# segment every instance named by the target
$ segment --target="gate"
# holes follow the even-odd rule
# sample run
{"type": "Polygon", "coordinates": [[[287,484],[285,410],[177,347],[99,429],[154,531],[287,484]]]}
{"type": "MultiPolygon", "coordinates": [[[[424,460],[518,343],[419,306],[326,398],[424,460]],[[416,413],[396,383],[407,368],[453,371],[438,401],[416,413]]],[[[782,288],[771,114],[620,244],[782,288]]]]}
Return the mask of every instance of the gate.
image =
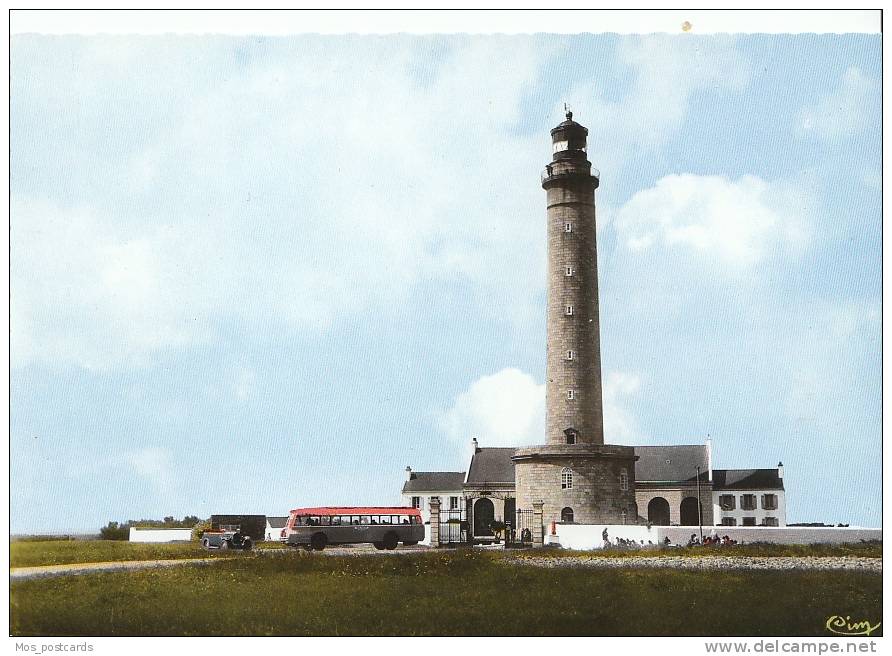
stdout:
{"type": "Polygon", "coordinates": [[[505,541],[513,546],[532,546],[534,529],[534,511],[520,509],[515,512],[516,519],[508,529],[508,534],[505,541]]]}
{"type": "Polygon", "coordinates": [[[439,540],[442,545],[456,545],[462,543],[468,542],[468,525],[466,518],[465,511],[461,509],[456,509],[452,510],[440,510],[439,540]]]}

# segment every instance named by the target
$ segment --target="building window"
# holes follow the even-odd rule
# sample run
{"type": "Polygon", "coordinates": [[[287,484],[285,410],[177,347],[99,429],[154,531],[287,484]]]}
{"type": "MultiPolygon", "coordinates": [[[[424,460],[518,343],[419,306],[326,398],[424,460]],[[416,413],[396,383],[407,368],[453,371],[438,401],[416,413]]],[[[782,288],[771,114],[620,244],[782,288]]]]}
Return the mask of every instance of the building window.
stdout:
{"type": "Polygon", "coordinates": [[[565,275],[568,276],[572,276],[573,274],[573,269],[571,266],[567,266],[565,269],[565,275]]]}
{"type": "Polygon", "coordinates": [[[769,510],[777,510],[777,494],[763,494],[762,497],[762,509],[769,510]]]}
{"type": "Polygon", "coordinates": [[[726,511],[731,511],[735,510],[736,506],[736,497],[732,494],[724,494],[719,496],[719,503],[721,510],[726,511]]]}
{"type": "Polygon", "coordinates": [[[569,233],[572,232],[572,223],[568,222],[566,222],[564,228],[565,232],[569,233]]]}
{"type": "Polygon", "coordinates": [[[570,350],[568,350],[567,353],[566,358],[567,356],[567,360],[573,360],[574,358],[574,351],[570,350]]]}
{"type": "Polygon", "coordinates": [[[564,431],[566,438],[566,444],[573,445],[577,443],[577,437],[578,435],[576,431],[572,429],[568,429],[564,431]]]}
{"type": "Polygon", "coordinates": [[[455,496],[451,496],[450,499],[450,510],[457,510],[459,507],[459,497],[455,496]]]}
{"type": "Polygon", "coordinates": [[[565,309],[565,314],[568,316],[572,316],[574,312],[573,310],[573,306],[571,305],[567,305],[565,309]]]}
{"type": "Polygon", "coordinates": [[[561,512],[561,521],[567,523],[572,523],[574,520],[574,514],[573,509],[569,507],[564,507],[561,512]]]}
{"type": "Polygon", "coordinates": [[[573,473],[571,469],[567,468],[563,468],[561,472],[561,489],[573,489],[573,473]]]}
{"type": "Polygon", "coordinates": [[[764,517],[762,523],[765,526],[775,527],[779,526],[778,519],[775,517],[764,517]]]}
{"type": "Polygon", "coordinates": [[[735,518],[731,517],[724,517],[721,521],[721,525],[726,526],[736,526],[737,522],[735,518]]]}
{"type": "Polygon", "coordinates": [[[629,483],[628,474],[626,469],[622,469],[620,473],[620,487],[622,491],[627,491],[629,488],[629,483]]]}
{"type": "Polygon", "coordinates": [[[742,494],[741,497],[741,510],[756,510],[756,498],[754,494],[742,494]]]}
{"type": "Polygon", "coordinates": [[[575,394],[574,390],[571,389],[567,391],[567,398],[568,400],[572,400],[575,398],[575,394]]]}
{"type": "Polygon", "coordinates": [[[421,497],[417,496],[413,496],[412,499],[412,507],[417,509],[421,507],[421,497]]]}
{"type": "Polygon", "coordinates": [[[756,526],[755,517],[744,517],[742,521],[742,525],[745,526],[756,526]]]}

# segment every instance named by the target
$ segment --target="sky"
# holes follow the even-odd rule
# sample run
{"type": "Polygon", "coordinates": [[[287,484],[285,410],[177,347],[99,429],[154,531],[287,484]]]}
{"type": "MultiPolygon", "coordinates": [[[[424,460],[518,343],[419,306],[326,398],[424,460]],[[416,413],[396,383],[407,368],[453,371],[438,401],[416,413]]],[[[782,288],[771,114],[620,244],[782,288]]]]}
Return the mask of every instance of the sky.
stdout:
{"type": "Polygon", "coordinates": [[[702,443],[711,436],[716,468],[772,467],[784,461],[788,520],[881,525],[881,145],[880,35],[727,35],[135,36],[23,36],[11,37],[10,288],[10,532],[94,531],[111,520],[242,512],[281,515],[300,505],[397,503],[405,470],[464,470],[472,436],[484,446],[519,446],[544,442],[545,312],[545,198],[538,175],[551,158],[549,130],[562,120],[565,101],[589,132],[589,157],[602,174],[597,200],[605,441],[630,445],[702,443]]]}

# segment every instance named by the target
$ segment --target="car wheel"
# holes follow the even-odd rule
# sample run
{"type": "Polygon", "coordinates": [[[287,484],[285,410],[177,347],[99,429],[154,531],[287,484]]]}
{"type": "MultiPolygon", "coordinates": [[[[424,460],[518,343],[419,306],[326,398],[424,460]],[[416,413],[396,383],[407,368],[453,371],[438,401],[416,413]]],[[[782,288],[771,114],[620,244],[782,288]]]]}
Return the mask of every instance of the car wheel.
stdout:
{"type": "Polygon", "coordinates": [[[252,542],[249,538],[245,538],[245,539],[242,544],[242,549],[246,551],[250,551],[252,548],[252,542]]]}
{"type": "Polygon", "coordinates": [[[382,550],[385,549],[384,543],[382,542],[373,542],[373,546],[378,550],[382,550]]]}
{"type": "Polygon", "coordinates": [[[327,544],[327,537],[322,533],[317,533],[312,536],[311,541],[312,550],[321,551],[324,549],[327,544]]]}
{"type": "Polygon", "coordinates": [[[203,548],[208,549],[209,549],[210,545],[209,546],[209,541],[207,538],[203,538],[201,542],[203,548]]]}
{"type": "Polygon", "coordinates": [[[396,534],[391,532],[386,534],[383,542],[385,549],[390,550],[395,549],[398,543],[398,539],[396,534]]]}

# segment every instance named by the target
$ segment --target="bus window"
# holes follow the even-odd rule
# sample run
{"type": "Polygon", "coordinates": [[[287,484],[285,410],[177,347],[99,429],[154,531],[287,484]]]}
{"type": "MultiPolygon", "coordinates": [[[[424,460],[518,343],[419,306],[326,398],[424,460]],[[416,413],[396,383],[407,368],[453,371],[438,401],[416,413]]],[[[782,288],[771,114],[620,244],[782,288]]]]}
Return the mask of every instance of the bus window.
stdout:
{"type": "Polygon", "coordinates": [[[401,515],[400,518],[400,523],[403,524],[409,524],[409,517],[405,515],[401,515]]]}
{"type": "Polygon", "coordinates": [[[343,515],[341,516],[340,517],[340,523],[343,525],[349,525],[352,523],[351,520],[351,516],[347,515],[343,515]]]}
{"type": "Polygon", "coordinates": [[[341,520],[340,516],[333,516],[331,519],[331,525],[339,525],[341,524],[341,520]]]}
{"type": "Polygon", "coordinates": [[[391,524],[391,516],[381,516],[381,523],[384,524],[391,524]]]}
{"type": "Polygon", "coordinates": [[[359,516],[352,516],[352,524],[357,525],[360,523],[360,519],[359,516]]]}
{"type": "Polygon", "coordinates": [[[361,516],[360,521],[361,525],[369,525],[370,523],[370,516],[361,516]]]}

